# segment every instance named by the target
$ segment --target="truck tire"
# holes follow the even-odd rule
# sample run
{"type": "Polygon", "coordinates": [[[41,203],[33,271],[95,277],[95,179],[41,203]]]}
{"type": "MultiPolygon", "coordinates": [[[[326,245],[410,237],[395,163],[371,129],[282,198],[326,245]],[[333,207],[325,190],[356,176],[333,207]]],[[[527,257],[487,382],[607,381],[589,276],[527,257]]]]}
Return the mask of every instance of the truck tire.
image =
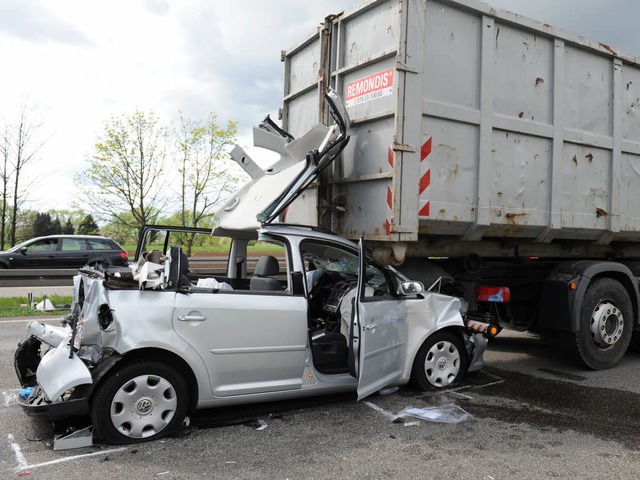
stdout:
{"type": "Polygon", "coordinates": [[[415,358],[411,374],[411,385],[415,388],[422,390],[432,390],[456,386],[464,375],[468,362],[465,348],[461,338],[453,333],[442,331],[432,335],[423,343],[415,358]]]}
{"type": "Polygon", "coordinates": [[[183,377],[172,367],[162,362],[144,361],[137,363],[130,363],[108,376],[97,388],[92,400],[91,414],[94,427],[98,435],[108,443],[116,444],[133,443],[159,439],[177,430],[182,424],[186,415],[187,405],[187,386],[183,377]]]}
{"type": "Polygon", "coordinates": [[[589,285],[582,302],[580,318],[580,330],[573,335],[573,346],[579,358],[584,365],[593,370],[600,370],[612,367],[619,362],[627,350],[632,336],[633,320],[633,309],[628,293],[621,283],[611,278],[602,278],[594,281],[589,285]]]}

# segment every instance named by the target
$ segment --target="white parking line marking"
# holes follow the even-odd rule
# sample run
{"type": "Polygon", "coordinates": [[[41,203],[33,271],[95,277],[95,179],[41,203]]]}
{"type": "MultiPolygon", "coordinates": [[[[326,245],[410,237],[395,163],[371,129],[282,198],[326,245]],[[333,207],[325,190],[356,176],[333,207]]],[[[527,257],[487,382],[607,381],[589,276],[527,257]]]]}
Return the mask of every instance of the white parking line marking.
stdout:
{"type": "Polygon", "coordinates": [[[41,319],[40,318],[36,319],[32,318],[24,319],[0,319],[0,324],[3,323],[29,323],[33,321],[40,322],[38,323],[60,322],[63,318],[64,317],[56,318],[50,318],[46,317],[41,319]]]}
{"type": "Polygon", "coordinates": [[[473,397],[466,395],[460,393],[455,391],[450,392],[461,397],[471,400],[473,400],[473,397]]]}
{"type": "Polygon", "coordinates": [[[394,421],[397,417],[397,415],[391,412],[389,412],[378,406],[370,402],[366,401],[363,402],[363,403],[374,410],[384,415],[388,418],[394,421]]]}
{"type": "Polygon", "coordinates": [[[505,382],[504,379],[503,379],[490,383],[479,386],[478,387],[478,388],[482,387],[486,387],[495,385],[504,383],[505,382]]]}
{"type": "Polygon", "coordinates": [[[121,447],[115,449],[100,451],[61,458],[54,460],[37,464],[30,465],[22,464],[17,468],[16,467],[16,472],[24,471],[52,465],[74,460],[76,460],[84,458],[97,456],[124,451],[126,450],[126,447],[121,447]]]}
{"type": "Polygon", "coordinates": [[[21,451],[19,444],[15,440],[14,436],[12,434],[8,434],[7,436],[11,447],[18,463],[16,470],[21,470],[26,468],[27,462],[24,456],[21,451]]]}

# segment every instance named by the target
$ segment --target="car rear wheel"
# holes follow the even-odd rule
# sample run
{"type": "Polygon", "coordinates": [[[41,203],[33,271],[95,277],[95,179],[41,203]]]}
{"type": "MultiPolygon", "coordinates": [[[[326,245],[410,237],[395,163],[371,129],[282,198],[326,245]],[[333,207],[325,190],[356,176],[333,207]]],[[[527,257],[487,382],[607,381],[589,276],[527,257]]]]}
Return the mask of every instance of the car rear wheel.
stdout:
{"type": "Polygon", "coordinates": [[[183,377],[172,367],[161,362],[146,361],[128,364],[108,377],[97,389],[92,402],[92,420],[98,435],[108,442],[116,444],[133,443],[158,439],[176,431],[182,424],[186,415],[187,401],[187,386],[183,377]]]}
{"type": "Polygon", "coordinates": [[[438,389],[457,386],[467,369],[467,358],[463,343],[460,337],[450,332],[436,332],[424,342],[415,358],[411,375],[411,384],[416,388],[423,390],[438,389]]]}

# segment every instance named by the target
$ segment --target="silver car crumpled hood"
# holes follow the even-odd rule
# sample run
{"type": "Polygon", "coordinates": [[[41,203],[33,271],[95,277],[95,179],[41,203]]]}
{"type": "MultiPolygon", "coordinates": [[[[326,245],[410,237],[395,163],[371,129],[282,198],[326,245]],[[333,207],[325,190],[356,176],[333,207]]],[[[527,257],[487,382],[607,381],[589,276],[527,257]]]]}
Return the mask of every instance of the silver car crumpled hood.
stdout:
{"type": "Polygon", "coordinates": [[[48,401],[55,402],[67,391],[80,385],[92,383],[92,377],[89,369],[83,360],[95,360],[103,340],[98,317],[99,307],[108,303],[107,292],[103,285],[103,278],[80,274],[74,277],[73,301],[69,318],[71,325],[76,324],[75,335],[72,327],[68,324],[61,327],[52,326],[32,321],[26,329],[34,336],[51,347],[43,356],[37,368],[36,378],[48,401]],[[73,355],[70,346],[72,340],[74,345],[73,355]]]}

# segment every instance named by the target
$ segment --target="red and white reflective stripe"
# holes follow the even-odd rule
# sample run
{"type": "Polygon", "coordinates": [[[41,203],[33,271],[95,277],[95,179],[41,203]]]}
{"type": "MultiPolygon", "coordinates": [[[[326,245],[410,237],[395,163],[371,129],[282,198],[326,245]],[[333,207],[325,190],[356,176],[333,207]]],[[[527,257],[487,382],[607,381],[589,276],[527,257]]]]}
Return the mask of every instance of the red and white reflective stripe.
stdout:
{"type": "Polygon", "coordinates": [[[430,162],[426,161],[432,151],[432,137],[429,137],[421,147],[420,154],[420,169],[421,175],[419,183],[419,210],[418,217],[428,217],[430,210],[429,192],[428,189],[431,181],[430,162]]]}
{"type": "MultiPolygon", "coordinates": [[[[385,222],[385,232],[388,237],[391,233],[391,220],[393,213],[393,193],[390,185],[387,188],[387,196],[386,200],[387,204],[387,212],[385,222]]],[[[388,162],[391,168],[393,172],[394,160],[394,154],[392,149],[388,146],[388,162]]]]}

